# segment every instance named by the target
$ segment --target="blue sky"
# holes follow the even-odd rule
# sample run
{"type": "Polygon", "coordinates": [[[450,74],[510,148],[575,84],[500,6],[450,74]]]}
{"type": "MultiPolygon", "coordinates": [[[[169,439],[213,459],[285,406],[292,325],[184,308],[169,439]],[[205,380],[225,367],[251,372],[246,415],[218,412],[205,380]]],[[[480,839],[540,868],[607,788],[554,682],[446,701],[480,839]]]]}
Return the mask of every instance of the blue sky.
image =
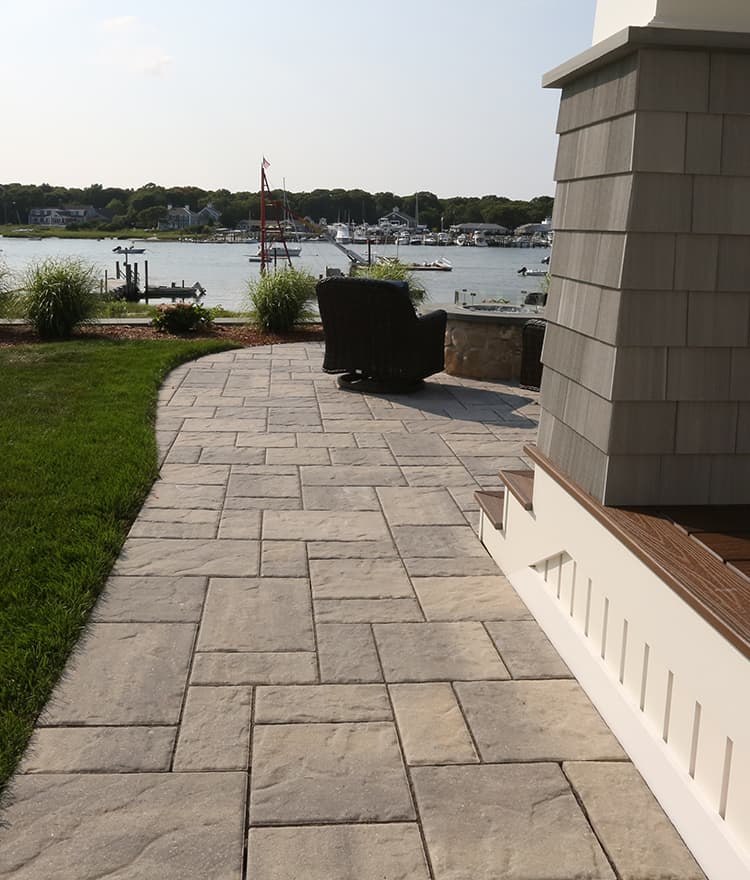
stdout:
{"type": "Polygon", "coordinates": [[[558,92],[540,89],[541,74],[590,46],[596,0],[374,0],[345,3],[302,0],[260,3],[255,0],[154,0],[125,3],[106,0],[0,0],[4,38],[0,60],[3,88],[0,92],[0,182],[49,183],[67,186],[103,185],[136,187],[146,183],[256,190],[261,155],[268,157],[270,184],[295,191],[336,187],[405,193],[426,189],[440,196],[498,194],[520,199],[552,193],[558,92]]]}

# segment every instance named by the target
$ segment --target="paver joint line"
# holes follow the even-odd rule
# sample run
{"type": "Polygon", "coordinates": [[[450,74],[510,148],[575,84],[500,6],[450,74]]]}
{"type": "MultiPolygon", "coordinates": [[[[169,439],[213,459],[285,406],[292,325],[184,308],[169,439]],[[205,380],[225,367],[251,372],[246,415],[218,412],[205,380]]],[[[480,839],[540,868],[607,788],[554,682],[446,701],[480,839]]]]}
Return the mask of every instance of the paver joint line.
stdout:
{"type": "Polygon", "coordinates": [[[698,880],[700,873],[612,736],[479,540],[474,489],[495,487],[498,461],[523,467],[523,444],[535,436],[538,395],[499,384],[435,375],[413,396],[359,396],[340,391],[322,368],[322,343],[297,343],[223,353],[173,370],[159,396],[157,432],[163,466],[101,596],[89,629],[52,698],[12,787],[0,880],[119,874],[125,857],[129,877],[240,879],[244,865],[253,880],[292,880],[304,869],[310,880],[431,880],[592,876],[653,876],[657,861],[665,879],[698,880]],[[607,791],[613,786],[650,832],[634,825],[607,791]]]}

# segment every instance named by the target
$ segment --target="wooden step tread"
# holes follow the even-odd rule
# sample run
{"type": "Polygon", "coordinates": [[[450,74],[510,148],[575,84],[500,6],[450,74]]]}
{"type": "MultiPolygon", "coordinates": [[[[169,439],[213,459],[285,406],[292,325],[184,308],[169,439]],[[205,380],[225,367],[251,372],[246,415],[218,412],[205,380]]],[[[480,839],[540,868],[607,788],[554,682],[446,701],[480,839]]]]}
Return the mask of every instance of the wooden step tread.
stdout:
{"type": "Polygon", "coordinates": [[[708,622],[746,656],[750,659],[750,563],[741,557],[746,555],[745,545],[746,525],[750,519],[750,505],[728,507],[604,507],[565,475],[534,446],[525,446],[526,453],[550,476],[708,622]]]}
{"type": "Polygon", "coordinates": [[[476,499],[485,515],[489,520],[495,529],[502,529],[504,520],[505,490],[482,490],[474,493],[476,499]]]}
{"type": "Polygon", "coordinates": [[[525,510],[531,510],[533,499],[533,484],[534,474],[533,470],[501,470],[500,477],[505,484],[507,488],[519,502],[525,510]]]}

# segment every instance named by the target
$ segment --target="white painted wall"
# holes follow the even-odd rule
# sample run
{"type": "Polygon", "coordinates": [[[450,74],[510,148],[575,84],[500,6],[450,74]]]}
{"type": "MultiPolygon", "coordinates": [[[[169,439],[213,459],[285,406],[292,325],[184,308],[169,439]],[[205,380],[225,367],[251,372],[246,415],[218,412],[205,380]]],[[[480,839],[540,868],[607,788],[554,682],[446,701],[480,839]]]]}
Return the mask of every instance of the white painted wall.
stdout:
{"type": "Polygon", "coordinates": [[[657,26],[750,32],[750,4],[749,0],[697,0],[598,0],[594,29],[593,43],[597,43],[628,26],[644,26],[650,24],[657,26]]]}

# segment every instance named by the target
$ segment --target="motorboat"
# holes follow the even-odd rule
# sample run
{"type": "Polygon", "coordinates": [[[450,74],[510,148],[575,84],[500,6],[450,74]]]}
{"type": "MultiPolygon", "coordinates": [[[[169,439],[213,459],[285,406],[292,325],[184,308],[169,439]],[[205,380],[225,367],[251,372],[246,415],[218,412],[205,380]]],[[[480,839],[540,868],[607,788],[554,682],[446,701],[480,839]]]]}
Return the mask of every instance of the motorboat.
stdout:
{"type": "Polygon", "coordinates": [[[488,243],[484,231],[478,230],[473,233],[472,240],[474,246],[479,247],[487,247],[488,243]]]}
{"type": "MultiPolygon", "coordinates": [[[[301,254],[301,245],[281,242],[271,242],[266,244],[265,249],[265,261],[273,260],[274,258],[299,257],[301,254]]],[[[249,257],[249,262],[263,262],[263,255],[262,248],[259,247],[257,254],[253,255],[249,257]]]]}
{"type": "Polygon", "coordinates": [[[534,276],[542,277],[548,274],[548,270],[542,270],[528,269],[525,265],[516,273],[524,277],[536,277],[534,276]]]}
{"type": "Polygon", "coordinates": [[[118,247],[113,248],[113,253],[124,254],[141,254],[145,253],[146,248],[138,248],[134,246],[128,247],[116,246],[118,247]]]}

